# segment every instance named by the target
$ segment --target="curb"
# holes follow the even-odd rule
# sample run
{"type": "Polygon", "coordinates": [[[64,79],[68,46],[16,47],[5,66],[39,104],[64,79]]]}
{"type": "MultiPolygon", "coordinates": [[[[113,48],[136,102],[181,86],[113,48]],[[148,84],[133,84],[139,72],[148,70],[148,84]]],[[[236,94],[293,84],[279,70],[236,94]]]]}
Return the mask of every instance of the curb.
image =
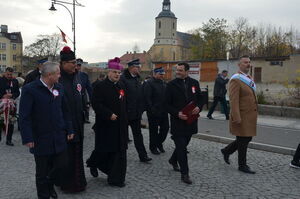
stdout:
{"type": "MultiPolygon", "coordinates": [[[[265,144],[253,142],[250,142],[249,144],[249,148],[263,151],[276,153],[285,155],[289,155],[293,156],[293,155],[295,152],[295,150],[291,148],[283,147],[272,145],[265,144]]],[[[193,138],[201,139],[203,140],[221,143],[226,144],[228,144],[235,140],[235,139],[217,136],[210,135],[206,134],[199,133],[194,135],[193,134],[193,138]]]]}

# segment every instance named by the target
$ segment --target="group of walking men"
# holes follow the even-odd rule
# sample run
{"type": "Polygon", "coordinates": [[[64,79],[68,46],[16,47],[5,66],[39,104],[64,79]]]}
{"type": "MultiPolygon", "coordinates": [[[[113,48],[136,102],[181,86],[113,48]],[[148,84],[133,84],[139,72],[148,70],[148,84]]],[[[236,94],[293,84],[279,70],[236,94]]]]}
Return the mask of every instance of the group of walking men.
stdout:
{"type": "MultiPolygon", "coordinates": [[[[198,124],[197,120],[202,109],[201,89],[198,81],[188,76],[190,66],[186,63],[179,63],[176,67],[176,78],[167,83],[163,81],[165,72],[163,68],[157,68],[153,70],[153,77],[141,84],[139,73],[141,66],[139,60],[132,60],[124,71],[119,58],[115,58],[108,61],[108,72],[106,78],[94,84],[93,91],[88,94],[91,100],[91,104],[96,114],[95,124],[92,128],[95,132],[95,147],[86,163],[93,177],[98,177],[98,169],[106,174],[108,185],[124,188],[127,168],[128,128],[130,126],[132,133],[135,147],[140,161],[146,163],[152,160],[148,155],[145,147],[141,130],[142,113],[146,110],[149,124],[150,141],[149,148],[152,154],[157,155],[166,152],[163,145],[169,130],[169,120],[168,115],[170,115],[170,133],[176,147],[168,161],[175,171],[181,172],[181,180],[188,185],[192,183],[189,173],[187,148],[193,134],[198,133],[198,124]]],[[[88,122],[88,118],[84,114],[85,107],[83,90],[88,92],[90,84],[84,83],[85,80],[76,66],[76,58],[74,52],[68,47],[64,47],[60,54],[60,63],[45,61],[37,71],[36,76],[22,88],[22,93],[20,102],[19,121],[23,144],[29,147],[30,151],[34,156],[36,167],[36,185],[38,198],[57,198],[57,194],[54,188],[54,184],[64,191],[73,193],[85,190],[87,184],[84,171],[83,154],[84,122],[88,122]]],[[[229,120],[230,132],[236,136],[236,140],[221,150],[225,163],[230,164],[229,156],[238,150],[238,158],[239,170],[246,173],[254,174],[247,164],[246,157],[248,144],[256,133],[257,109],[257,102],[255,93],[256,87],[254,82],[248,74],[250,67],[250,59],[247,55],[239,59],[239,72],[232,76],[229,85],[230,105],[231,109],[230,114],[224,111],[229,120]]],[[[226,75],[221,82],[226,86],[226,75]]],[[[78,64],[83,64],[81,59],[78,64]]]]}

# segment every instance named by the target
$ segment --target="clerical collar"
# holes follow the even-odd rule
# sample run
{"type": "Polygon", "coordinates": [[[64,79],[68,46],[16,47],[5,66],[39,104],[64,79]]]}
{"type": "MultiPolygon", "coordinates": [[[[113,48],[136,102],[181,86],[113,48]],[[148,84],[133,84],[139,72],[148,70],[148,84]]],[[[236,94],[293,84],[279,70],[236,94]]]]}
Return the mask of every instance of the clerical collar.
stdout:
{"type": "Polygon", "coordinates": [[[108,76],[107,78],[111,83],[116,84],[119,82],[115,82],[111,80],[110,79],[108,76]]]}
{"type": "Polygon", "coordinates": [[[48,89],[50,90],[48,91],[52,92],[53,90],[54,85],[50,88],[48,88],[47,84],[41,79],[43,78],[40,78],[40,80],[44,86],[48,89]]]}

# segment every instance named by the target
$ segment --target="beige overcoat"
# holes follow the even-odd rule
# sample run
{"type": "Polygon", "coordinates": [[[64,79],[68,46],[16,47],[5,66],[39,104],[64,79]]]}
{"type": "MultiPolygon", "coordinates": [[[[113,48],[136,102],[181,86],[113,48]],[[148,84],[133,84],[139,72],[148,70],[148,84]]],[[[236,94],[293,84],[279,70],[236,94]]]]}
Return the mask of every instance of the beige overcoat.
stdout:
{"type": "Polygon", "coordinates": [[[258,113],[257,98],[255,92],[250,87],[240,80],[236,79],[232,79],[229,83],[229,89],[230,111],[230,117],[229,126],[231,134],[236,136],[249,137],[256,136],[257,118],[258,113]]]}

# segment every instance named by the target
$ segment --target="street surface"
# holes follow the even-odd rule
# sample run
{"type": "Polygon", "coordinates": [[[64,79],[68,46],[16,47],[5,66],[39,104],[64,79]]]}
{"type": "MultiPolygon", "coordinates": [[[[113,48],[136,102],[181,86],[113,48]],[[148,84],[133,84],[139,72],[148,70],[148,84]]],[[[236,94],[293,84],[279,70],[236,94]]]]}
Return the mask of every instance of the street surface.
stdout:
{"type": "MultiPolygon", "coordinates": [[[[126,188],[116,188],[108,186],[106,182],[106,177],[102,172],[98,178],[92,178],[87,168],[86,175],[88,183],[87,189],[85,192],[77,194],[66,194],[57,189],[60,198],[67,199],[107,199],[105,198],[115,199],[119,198],[126,199],[151,199],[155,198],[160,199],[182,199],[187,198],[192,199],[196,198],[215,199],[278,199],[300,199],[300,187],[299,183],[300,175],[300,170],[289,168],[290,156],[249,149],[248,158],[248,163],[253,170],[257,171],[257,175],[249,175],[242,173],[237,170],[237,154],[230,156],[231,165],[225,164],[219,150],[225,145],[217,143],[210,142],[193,138],[188,149],[190,151],[189,155],[190,175],[193,181],[193,185],[186,185],[180,181],[180,173],[173,171],[167,161],[171,154],[174,145],[171,139],[167,138],[165,145],[166,153],[157,156],[149,154],[153,159],[151,164],[140,163],[135,149],[133,143],[129,144],[128,155],[128,162],[126,184],[126,188]]],[[[6,146],[3,140],[0,144],[0,199],[32,199],[36,198],[33,156],[29,153],[27,148],[21,145],[19,131],[13,135],[14,147],[6,146]]],[[[85,161],[93,150],[94,140],[94,134],[91,130],[91,124],[85,126],[84,159],[85,161]]],[[[228,134],[227,128],[221,121],[209,121],[205,119],[201,120],[200,132],[205,128],[212,130],[220,129],[224,130],[224,134],[228,134]]],[[[144,140],[148,151],[148,130],[143,130],[144,140]]],[[[270,134],[269,139],[273,138],[270,134]]],[[[298,138],[295,143],[300,141],[298,138]]]]}

